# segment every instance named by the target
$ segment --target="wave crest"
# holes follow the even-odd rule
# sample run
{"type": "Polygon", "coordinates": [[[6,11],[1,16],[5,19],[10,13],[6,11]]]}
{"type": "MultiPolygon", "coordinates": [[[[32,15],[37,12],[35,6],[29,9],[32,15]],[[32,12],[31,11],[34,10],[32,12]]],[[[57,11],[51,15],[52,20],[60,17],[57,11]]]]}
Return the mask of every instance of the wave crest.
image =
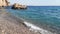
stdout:
{"type": "Polygon", "coordinates": [[[28,28],[29,26],[29,30],[36,32],[40,32],[42,34],[55,34],[57,33],[53,33],[49,31],[43,29],[32,24],[28,22],[24,21],[24,23],[28,28]]]}

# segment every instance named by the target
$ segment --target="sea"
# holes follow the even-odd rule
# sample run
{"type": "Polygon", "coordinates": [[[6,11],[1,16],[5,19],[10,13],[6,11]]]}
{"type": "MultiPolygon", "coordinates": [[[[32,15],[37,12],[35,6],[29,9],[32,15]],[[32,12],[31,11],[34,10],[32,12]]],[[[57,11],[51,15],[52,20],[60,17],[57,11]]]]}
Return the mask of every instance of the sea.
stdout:
{"type": "MultiPolygon", "coordinates": [[[[53,33],[60,34],[60,6],[27,6],[27,9],[15,9],[17,10],[13,9],[10,9],[11,7],[7,9],[5,9],[13,15],[19,17],[17,18],[22,18],[25,22],[27,25],[30,25],[28,24],[36,26],[35,29],[38,29],[38,31],[40,27],[42,30],[46,30],[52,32],[53,33]],[[36,28],[36,27],[37,27],[38,28],[36,28]]],[[[31,27],[34,28],[33,26],[31,27]]],[[[50,33],[45,33],[48,34],[50,33]]]]}

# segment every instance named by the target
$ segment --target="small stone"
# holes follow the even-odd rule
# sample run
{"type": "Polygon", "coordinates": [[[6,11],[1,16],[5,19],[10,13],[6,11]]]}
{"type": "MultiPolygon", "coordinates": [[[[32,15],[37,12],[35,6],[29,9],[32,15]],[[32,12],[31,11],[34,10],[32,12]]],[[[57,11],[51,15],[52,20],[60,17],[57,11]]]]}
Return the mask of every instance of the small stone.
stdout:
{"type": "Polygon", "coordinates": [[[5,34],[5,30],[2,30],[2,33],[5,34]]]}

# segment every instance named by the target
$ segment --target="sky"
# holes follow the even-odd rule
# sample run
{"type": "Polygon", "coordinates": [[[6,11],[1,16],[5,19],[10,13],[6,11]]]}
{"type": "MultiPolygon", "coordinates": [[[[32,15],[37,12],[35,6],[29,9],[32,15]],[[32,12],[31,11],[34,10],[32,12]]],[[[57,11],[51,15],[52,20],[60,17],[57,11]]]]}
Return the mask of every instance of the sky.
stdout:
{"type": "Polygon", "coordinates": [[[17,3],[25,5],[28,5],[31,6],[29,5],[34,6],[60,6],[60,0],[9,0],[11,4],[17,3]]]}

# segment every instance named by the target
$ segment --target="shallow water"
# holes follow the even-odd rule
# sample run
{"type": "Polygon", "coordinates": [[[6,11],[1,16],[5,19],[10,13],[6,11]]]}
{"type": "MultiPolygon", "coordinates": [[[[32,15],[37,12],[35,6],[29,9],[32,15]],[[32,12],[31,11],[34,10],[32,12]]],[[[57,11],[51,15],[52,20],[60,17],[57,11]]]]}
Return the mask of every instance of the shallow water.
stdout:
{"type": "Polygon", "coordinates": [[[11,13],[11,14],[23,19],[29,22],[30,23],[37,25],[39,27],[41,27],[50,31],[55,32],[58,34],[60,34],[60,6],[29,6],[27,10],[19,10],[7,9],[7,11],[11,13]]]}

